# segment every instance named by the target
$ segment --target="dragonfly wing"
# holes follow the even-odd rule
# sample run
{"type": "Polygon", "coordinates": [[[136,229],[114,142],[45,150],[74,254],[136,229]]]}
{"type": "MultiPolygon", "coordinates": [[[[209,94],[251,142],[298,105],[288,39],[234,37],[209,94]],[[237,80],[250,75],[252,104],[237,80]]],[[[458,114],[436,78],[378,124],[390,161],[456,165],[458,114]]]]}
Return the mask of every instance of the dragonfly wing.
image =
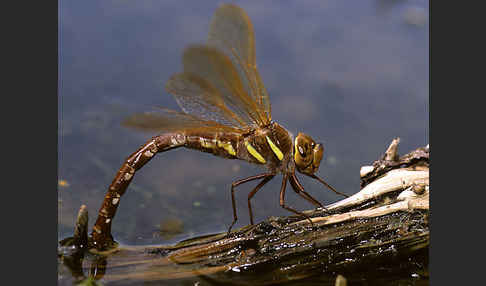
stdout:
{"type": "Polygon", "coordinates": [[[239,128],[228,126],[212,120],[205,120],[196,116],[182,112],[162,108],[154,111],[140,113],[136,113],[126,118],[122,123],[123,126],[143,131],[156,132],[181,132],[196,129],[209,129],[216,132],[236,133],[240,134],[244,131],[239,128]]]}
{"type": "MultiPolygon", "coordinates": [[[[216,99],[220,101],[240,119],[246,123],[250,127],[254,128],[268,124],[266,116],[261,108],[247,92],[244,87],[240,77],[230,58],[223,53],[217,48],[206,45],[192,45],[185,49],[183,57],[184,74],[188,74],[204,80],[204,83],[209,87],[210,92],[194,96],[199,96],[200,100],[206,101],[208,105],[213,105],[216,99]]],[[[170,93],[176,94],[181,91],[173,89],[174,83],[169,82],[167,89],[170,93]]],[[[190,96],[184,97],[183,101],[188,101],[190,96]]],[[[222,110],[222,112],[227,114],[227,112],[222,110]]],[[[177,96],[181,99],[183,97],[177,96]]]]}
{"type": "Polygon", "coordinates": [[[243,9],[233,4],[223,4],[218,8],[213,17],[210,25],[210,29],[208,37],[208,44],[216,47],[222,51],[230,58],[239,74],[243,85],[248,93],[255,101],[266,117],[266,123],[271,122],[271,106],[268,94],[264,86],[256,66],[254,29],[249,17],[243,9]]]}
{"type": "Polygon", "coordinates": [[[230,109],[224,101],[220,92],[209,82],[205,79],[195,74],[185,72],[173,75],[166,84],[166,88],[175,98],[178,104],[185,113],[191,114],[202,119],[207,120],[215,121],[225,125],[238,127],[242,129],[250,129],[250,126],[239,116],[230,109]]]}
{"type": "Polygon", "coordinates": [[[246,13],[239,7],[232,5],[222,5],[216,12],[211,23],[208,44],[200,45],[192,45],[185,49],[183,57],[184,72],[172,76],[166,84],[167,91],[173,95],[184,112],[170,112],[138,114],[127,119],[123,125],[143,130],[158,131],[181,130],[185,128],[210,127],[245,132],[251,129],[267,125],[271,122],[270,107],[270,102],[255,65],[255,53],[253,27],[246,13]]]}

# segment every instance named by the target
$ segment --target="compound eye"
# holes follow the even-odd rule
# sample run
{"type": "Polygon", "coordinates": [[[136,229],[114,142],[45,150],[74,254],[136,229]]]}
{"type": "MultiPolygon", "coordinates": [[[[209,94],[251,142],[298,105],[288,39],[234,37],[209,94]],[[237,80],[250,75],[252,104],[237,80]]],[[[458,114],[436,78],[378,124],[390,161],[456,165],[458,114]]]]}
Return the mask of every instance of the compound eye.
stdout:
{"type": "Polygon", "coordinates": [[[298,151],[301,156],[305,156],[305,154],[304,150],[302,146],[298,145],[297,147],[298,151]]]}
{"type": "Polygon", "coordinates": [[[295,140],[295,149],[294,160],[298,169],[303,170],[311,166],[313,158],[313,147],[315,144],[311,137],[303,133],[299,133],[295,140]]]}

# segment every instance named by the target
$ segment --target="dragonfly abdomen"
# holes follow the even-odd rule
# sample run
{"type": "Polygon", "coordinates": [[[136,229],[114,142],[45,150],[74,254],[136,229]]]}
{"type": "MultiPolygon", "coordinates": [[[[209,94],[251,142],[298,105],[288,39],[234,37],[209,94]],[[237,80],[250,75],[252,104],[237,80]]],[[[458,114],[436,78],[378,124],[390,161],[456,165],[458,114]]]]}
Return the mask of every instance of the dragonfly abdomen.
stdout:
{"type": "Polygon", "coordinates": [[[211,153],[214,155],[230,159],[237,159],[237,143],[240,136],[238,135],[219,133],[212,133],[200,131],[194,131],[190,132],[186,132],[185,137],[185,142],[184,146],[187,148],[194,149],[204,152],[211,153]]]}

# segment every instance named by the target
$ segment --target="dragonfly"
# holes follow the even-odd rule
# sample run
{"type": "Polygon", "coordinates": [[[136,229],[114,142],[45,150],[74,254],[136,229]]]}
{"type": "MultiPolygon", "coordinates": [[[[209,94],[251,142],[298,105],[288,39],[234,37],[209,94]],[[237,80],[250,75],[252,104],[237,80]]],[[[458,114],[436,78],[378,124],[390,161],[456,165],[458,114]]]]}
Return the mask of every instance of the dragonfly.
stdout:
{"type": "Polygon", "coordinates": [[[111,225],[121,198],[137,171],[153,158],[156,154],[182,147],[194,149],[228,159],[237,159],[263,166],[265,170],[263,173],[235,181],[231,184],[231,199],[233,210],[233,220],[228,230],[228,234],[237,220],[235,201],[236,187],[252,181],[260,181],[248,195],[248,205],[250,224],[254,224],[251,199],[263,186],[279,174],[283,176],[280,191],[280,207],[312,221],[307,215],[289,206],[285,201],[285,192],[288,181],[297,194],[317,207],[325,208],[321,203],[304,190],[296,175],[296,171],[318,181],[337,194],[348,197],[337,191],[316,174],[324,154],[324,144],[315,142],[309,135],[300,132],[295,137],[281,125],[272,120],[270,100],[259,73],[256,64],[254,29],[249,17],[243,9],[233,4],[223,4],[216,11],[211,21],[207,43],[190,45],[183,51],[183,71],[171,76],[166,85],[167,92],[173,96],[182,110],[178,111],[160,108],[151,112],[134,114],[123,121],[123,125],[141,130],[159,132],[159,135],[153,137],[127,158],[111,183],[105,197],[92,232],[92,237],[97,247],[101,249],[105,247],[107,242],[113,241],[111,234],[111,225]]]}

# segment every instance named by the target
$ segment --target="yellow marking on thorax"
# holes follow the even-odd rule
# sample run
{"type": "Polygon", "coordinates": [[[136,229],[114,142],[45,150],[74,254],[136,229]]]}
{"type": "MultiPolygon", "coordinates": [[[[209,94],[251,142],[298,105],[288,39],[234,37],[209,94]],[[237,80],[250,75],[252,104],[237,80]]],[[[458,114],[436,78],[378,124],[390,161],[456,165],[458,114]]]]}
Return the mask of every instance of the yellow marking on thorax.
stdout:
{"type": "Polygon", "coordinates": [[[222,142],[218,140],[217,142],[217,146],[220,147],[221,147],[229,153],[230,155],[235,156],[236,156],[236,153],[231,143],[222,142]]]}
{"type": "Polygon", "coordinates": [[[252,146],[247,142],[249,141],[244,141],[244,143],[249,153],[256,159],[261,163],[264,164],[266,163],[266,161],[260,153],[252,146]]]}
{"type": "Polygon", "coordinates": [[[282,160],[284,156],[282,152],[271,140],[267,135],[266,137],[267,141],[272,150],[277,157],[280,161],[282,160]]]}

